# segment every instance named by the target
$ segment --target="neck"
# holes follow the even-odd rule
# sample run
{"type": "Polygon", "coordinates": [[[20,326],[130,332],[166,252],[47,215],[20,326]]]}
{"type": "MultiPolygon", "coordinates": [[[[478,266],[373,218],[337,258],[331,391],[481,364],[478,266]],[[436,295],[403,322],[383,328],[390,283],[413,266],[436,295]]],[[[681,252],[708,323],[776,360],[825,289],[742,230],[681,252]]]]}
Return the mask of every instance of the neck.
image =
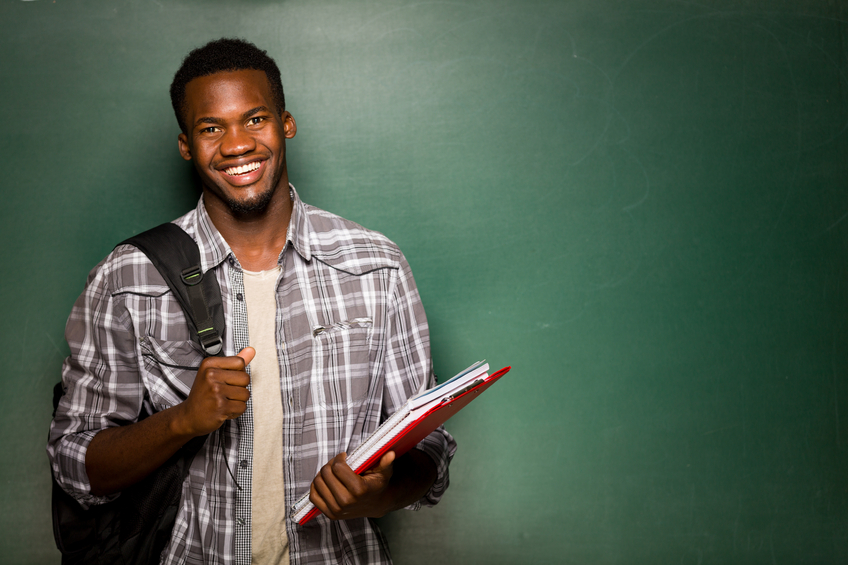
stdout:
{"type": "Polygon", "coordinates": [[[279,256],[286,242],[287,230],[292,212],[292,202],[289,196],[288,182],[281,183],[272,200],[264,210],[247,214],[233,212],[227,204],[204,189],[204,202],[211,221],[230,247],[243,268],[252,271],[264,271],[277,266],[279,256]]]}

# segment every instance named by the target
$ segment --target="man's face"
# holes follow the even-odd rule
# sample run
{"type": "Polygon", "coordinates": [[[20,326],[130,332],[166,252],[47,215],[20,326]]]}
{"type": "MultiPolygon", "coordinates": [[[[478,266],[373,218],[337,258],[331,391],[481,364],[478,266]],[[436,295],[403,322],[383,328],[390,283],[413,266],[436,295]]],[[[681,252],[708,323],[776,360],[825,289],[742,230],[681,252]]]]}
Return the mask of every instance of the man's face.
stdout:
{"type": "Polygon", "coordinates": [[[186,110],[185,119],[187,133],[179,135],[179,150],[184,159],[193,161],[202,182],[208,206],[217,204],[209,200],[219,200],[235,215],[264,211],[278,193],[288,198],[287,178],[285,160],[285,138],[293,138],[297,130],[294,120],[288,112],[278,113],[265,73],[256,69],[218,73],[193,79],[186,86],[186,110]]]}

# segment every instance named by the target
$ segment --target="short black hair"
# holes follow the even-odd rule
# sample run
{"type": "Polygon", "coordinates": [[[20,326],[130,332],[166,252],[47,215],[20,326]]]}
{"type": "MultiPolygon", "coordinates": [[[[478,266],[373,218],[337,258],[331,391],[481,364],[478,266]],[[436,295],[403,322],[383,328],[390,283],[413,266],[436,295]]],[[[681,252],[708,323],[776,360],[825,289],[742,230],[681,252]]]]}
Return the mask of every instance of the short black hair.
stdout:
{"type": "Polygon", "coordinates": [[[265,72],[279,113],[285,111],[285,101],[280,72],[274,60],[264,51],[247,41],[235,38],[220,38],[193,50],[186,56],[175,75],[170,87],[170,95],[176,118],[183,133],[187,132],[184,116],[185,112],[186,86],[193,79],[221,72],[244,70],[259,70],[265,72]]]}

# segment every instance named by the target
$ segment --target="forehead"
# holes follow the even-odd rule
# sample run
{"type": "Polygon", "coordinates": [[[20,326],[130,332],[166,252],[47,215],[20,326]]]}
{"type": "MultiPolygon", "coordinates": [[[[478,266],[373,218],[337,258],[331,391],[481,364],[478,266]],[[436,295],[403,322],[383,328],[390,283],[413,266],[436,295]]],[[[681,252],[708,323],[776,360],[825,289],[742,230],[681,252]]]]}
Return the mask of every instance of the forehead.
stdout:
{"type": "Polygon", "coordinates": [[[267,77],[263,71],[255,70],[239,70],[215,73],[193,79],[186,84],[186,117],[189,124],[201,117],[223,117],[230,113],[240,113],[263,105],[270,109],[274,108],[273,97],[267,77]]]}

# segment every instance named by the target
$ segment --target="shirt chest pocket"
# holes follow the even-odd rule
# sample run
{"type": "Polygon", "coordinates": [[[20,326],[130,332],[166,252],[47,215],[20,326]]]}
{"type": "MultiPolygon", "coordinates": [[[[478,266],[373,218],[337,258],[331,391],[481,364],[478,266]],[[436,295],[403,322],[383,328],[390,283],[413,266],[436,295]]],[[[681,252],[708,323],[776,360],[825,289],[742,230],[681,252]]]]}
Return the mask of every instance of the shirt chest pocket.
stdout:
{"type": "Polygon", "coordinates": [[[368,396],[370,381],[370,357],[373,321],[369,318],[358,318],[326,326],[313,327],[312,376],[313,393],[322,407],[337,411],[343,411],[361,404],[368,396]]]}
{"type": "Polygon", "coordinates": [[[199,366],[204,357],[197,344],[192,341],[164,341],[146,336],[139,339],[143,362],[143,378],[152,403],[157,411],[166,409],[182,402],[189,394],[199,366]]]}

